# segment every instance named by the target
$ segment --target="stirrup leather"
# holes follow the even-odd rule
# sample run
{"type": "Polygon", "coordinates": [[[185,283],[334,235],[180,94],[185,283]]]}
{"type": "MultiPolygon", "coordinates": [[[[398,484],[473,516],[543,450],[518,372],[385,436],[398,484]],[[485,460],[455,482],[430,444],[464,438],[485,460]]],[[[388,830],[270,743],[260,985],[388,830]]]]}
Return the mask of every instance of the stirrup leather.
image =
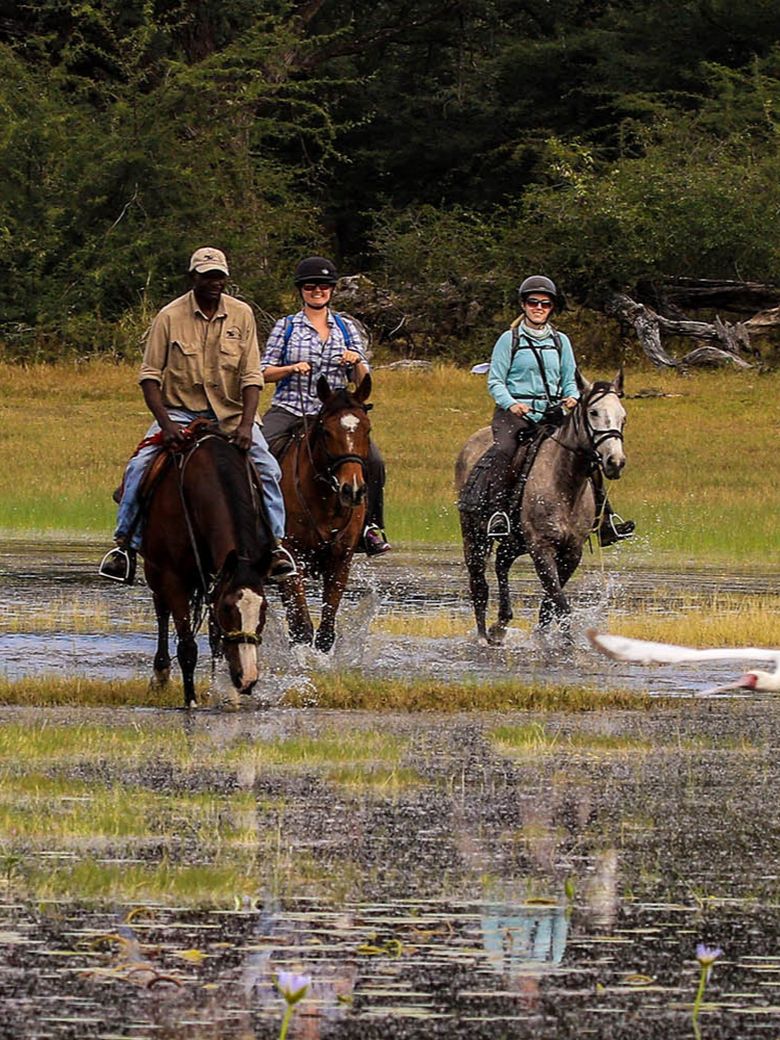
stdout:
{"type": "Polygon", "coordinates": [[[486,532],[488,538],[500,538],[509,536],[511,532],[511,523],[508,515],[505,511],[499,510],[491,515],[488,521],[486,532]]]}

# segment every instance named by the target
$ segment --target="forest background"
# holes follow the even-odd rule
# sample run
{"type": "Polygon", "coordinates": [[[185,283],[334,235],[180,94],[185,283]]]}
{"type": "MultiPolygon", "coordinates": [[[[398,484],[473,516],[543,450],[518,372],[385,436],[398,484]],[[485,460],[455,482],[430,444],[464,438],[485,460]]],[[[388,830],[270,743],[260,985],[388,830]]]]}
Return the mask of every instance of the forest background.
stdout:
{"type": "Polygon", "coordinates": [[[291,307],[290,270],[301,255],[321,251],[392,292],[401,327],[377,332],[409,353],[467,360],[484,355],[514,308],[517,281],[533,269],[552,273],[578,305],[568,319],[583,326],[577,343],[590,361],[612,360],[619,336],[588,320],[605,293],[669,276],[775,282],[780,250],[780,8],[774,0],[536,0],[421,0],[415,3],[356,0],[199,0],[110,0],[76,3],[43,0],[27,3],[0,2],[0,250],[0,336],[5,357],[32,360],[97,353],[136,359],[143,330],[159,305],[182,291],[187,256],[206,242],[227,250],[237,293],[254,304],[262,326],[291,307]]]}

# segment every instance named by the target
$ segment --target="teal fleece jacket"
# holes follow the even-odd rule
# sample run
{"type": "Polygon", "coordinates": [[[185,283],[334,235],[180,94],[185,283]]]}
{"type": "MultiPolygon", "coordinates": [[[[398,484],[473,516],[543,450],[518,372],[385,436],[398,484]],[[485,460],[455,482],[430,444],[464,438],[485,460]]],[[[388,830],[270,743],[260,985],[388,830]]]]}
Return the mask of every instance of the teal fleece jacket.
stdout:
{"type": "MultiPolygon", "coordinates": [[[[493,350],[488,378],[488,390],[498,406],[507,411],[516,401],[528,404],[532,410],[525,416],[534,423],[540,420],[548,406],[543,377],[534,351],[528,346],[529,338],[523,335],[521,328],[519,340],[520,345],[512,360],[511,356],[512,330],[505,331],[497,340],[493,350]]],[[[543,339],[532,340],[542,358],[547,380],[554,404],[566,397],[579,398],[575,377],[576,365],[570,341],[565,334],[558,332],[561,344],[560,356],[551,333],[543,339]]]]}

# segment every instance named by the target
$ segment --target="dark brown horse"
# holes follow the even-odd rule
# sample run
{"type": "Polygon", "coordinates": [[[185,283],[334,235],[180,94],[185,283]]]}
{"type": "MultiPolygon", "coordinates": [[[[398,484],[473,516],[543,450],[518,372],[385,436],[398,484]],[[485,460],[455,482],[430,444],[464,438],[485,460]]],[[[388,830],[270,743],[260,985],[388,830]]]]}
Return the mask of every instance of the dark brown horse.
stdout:
{"type": "Polygon", "coordinates": [[[486,503],[483,509],[464,509],[463,490],[473,467],[493,441],[489,427],[474,433],[462,450],[455,467],[464,551],[479,638],[492,643],[500,643],[513,616],[508,577],[510,566],[518,556],[527,553],[531,557],[544,591],[539,617],[542,629],[556,621],[567,634],[571,609],[563,588],[581,561],[584,543],[593,529],[596,516],[595,496],[591,476],[597,468],[609,479],[618,479],[626,462],[622,440],[626,413],[619,399],[623,391],[622,369],[613,382],[588,383],[580,378],[582,397],[560,427],[541,443],[523,488],[518,509],[516,498],[511,518],[512,534],[497,541],[495,566],[499,597],[498,620],[488,631],[485,626],[489,592],[485,575],[486,559],[492,547],[485,531],[492,508],[486,503]]]}
{"type": "Polygon", "coordinates": [[[314,644],[317,649],[327,653],[335,639],[335,619],[348,578],[353,554],[361,538],[365,523],[367,494],[366,469],[369,447],[370,424],[365,403],[371,392],[371,377],[367,374],[353,394],[346,389],[332,391],[324,375],[317,382],[317,392],[322,404],[320,411],[305,422],[302,429],[295,433],[281,460],[283,493],[286,512],[286,544],[296,560],[299,574],[282,585],[291,641],[295,643],[314,644]],[[323,585],[321,620],[316,636],[307,605],[304,581],[304,574],[322,577],[323,585]]]}
{"type": "Polygon", "coordinates": [[[177,655],[183,678],[185,707],[195,705],[194,673],[197,659],[196,630],[204,611],[208,614],[212,654],[226,656],[233,685],[242,693],[249,693],[258,679],[257,648],[265,620],[266,606],[263,585],[270,561],[271,540],[263,512],[256,477],[248,456],[216,431],[201,433],[193,445],[183,452],[172,454],[155,486],[145,523],[142,548],[147,582],[152,590],[158,626],[158,641],[154,664],[154,682],[166,684],[170,675],[169,622],[172,615],[177,635],[177,655]]]}

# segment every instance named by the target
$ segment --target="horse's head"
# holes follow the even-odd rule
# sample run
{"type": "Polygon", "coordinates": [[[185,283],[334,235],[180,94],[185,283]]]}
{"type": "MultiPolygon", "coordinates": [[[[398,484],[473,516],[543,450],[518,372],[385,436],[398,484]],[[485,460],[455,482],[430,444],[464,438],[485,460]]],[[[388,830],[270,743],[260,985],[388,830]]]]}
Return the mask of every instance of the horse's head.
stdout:
{"type": "Polygon", "coordinates": [[[613,382],[601,381],[590,383],[577,372],[577,379],[581,394],[579,409],[578,433],[584,449],[592,452],[607,479],[616,479],[620,477],[626,461],[623,442],[623,436],[626,414],[620,399],[623,394],[623,371],[621,367],[613,382]]]}
{"type": "Polygon", "coordinates": [[[257,648],[261,641],[261,633],[265,623],[267,602],[263,592],[260,567],[240,557],[233,549],[224,563],[215,591],[212,612],[212,620],[216,630],[211,634],[227,660],[232,683],[242,693],[248,694],[258,679],[257,648]]]}
{"type": "Polygon", "coordinates": [[[365,403],[371,392],[371,377],[367,373],[353,394],[346,389],[332,390],[325,376],[321,376],[317,384],[317,392],[322,404],[316,424],[316,438],[326,458],[325,479],[344,507],[352,509],[364,504],[367,494],[365,467],[369,450],[369,438],[371,426],[368,414],[369,407],[365,403]]]}

